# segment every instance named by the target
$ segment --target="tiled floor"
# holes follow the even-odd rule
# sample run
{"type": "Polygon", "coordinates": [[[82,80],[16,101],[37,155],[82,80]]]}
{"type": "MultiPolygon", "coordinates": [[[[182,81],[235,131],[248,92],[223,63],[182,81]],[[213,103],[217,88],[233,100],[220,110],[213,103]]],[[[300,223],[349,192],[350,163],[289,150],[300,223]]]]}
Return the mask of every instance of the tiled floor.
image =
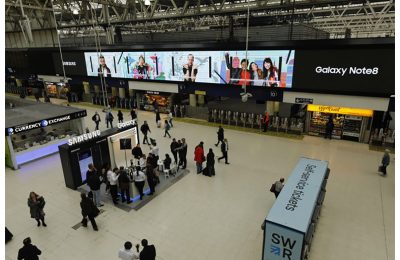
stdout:
{"type": "MultiPolygon", "coordinates": [[[[217,129],[175,122],[170,135],[179,138],[185,137],[189,145],[188,156],[188,167],[192,172],[138,211],[125,212],[109,204],[102,208],[106,211],[97,218],[100,231],[95,233],[91,228],[75,230],[71,227],[80,221],[79,193],[65,187],[59,154],[25,165],[18,171],[6,170],[5,178],[6,190],[6,225],[15,237],[6,246],[6,259],[15,259],[24,237],[30,236],[35,244],[43,251],[41,259],[117,259],[117,251],[127,239],[135,243],[146,237],[157,249],[157,260],[195,260],[199,259],[220,260],[261,260],[263,233],[260,227],[274,201],[274,196],[269,191],[270,184],[282,176],[288,176],[301,156],[329,161],[331,170],[326,197],[310,253],[310,260],[329,260],[346,259],[381,260],[394,259],[394,203],[395,197],[394,170],[395,164],[393,158],[386,179],[376,173],[382,153],[368,151],[368,145],[345,141],[329,140],[312,137],[299,141],[226,130],[225,135],[230,140],[229,147],[230,165],[216,164],[216,177],[210,178],[194,173],[193,150],[200,141],[204,141],[206,149],[213,148],[218,156],[221,152],[214,146],[217,129]],[[26,201],[30,191],[36,191],[48,200],[45,209],[48,227],[36,227],[36,223],[30,216],[26,201]]],[[[155,119],[153,113],[139,112],[140,122],[148,120],[154,137],[158,140],[161,154],[169,152],[170,139],[163,138],[162,130],[155,127],[155,119]]],[[[88,121],[95,109],[88,109],[88,121]]],[[[87,125],[92,129],[94,125],[90,120],[87,125]]]]}

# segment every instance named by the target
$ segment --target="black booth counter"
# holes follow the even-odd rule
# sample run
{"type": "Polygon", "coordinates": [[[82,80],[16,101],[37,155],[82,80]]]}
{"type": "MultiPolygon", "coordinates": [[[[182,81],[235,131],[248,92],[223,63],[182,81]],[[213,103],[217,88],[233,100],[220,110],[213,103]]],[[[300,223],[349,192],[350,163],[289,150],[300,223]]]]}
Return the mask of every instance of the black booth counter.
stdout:
{"type": "Polygon", "coordinates": [[[69,140],[68,143],[59,146],[59,150],[65,181],[67,187],[75,190],[85,182],[87,169],[90,163],[93,163],[96,169],[100,171],[103,165],[108,163],[113,167],[120,166],[125,166],[125,162],[121,165],[121,161],[120,157],[126,152],[129,157],[128,162],[131,157],[131,147],[135,146],[138,139],[139,138],[136,124],[131,124],[129,123],[125,125],[119,125],[120,127],[110,129],[100,132],[99,130],[84,134],[69,140]],[[114,144],[120,139],[128,137],[135,139],[126,149],[128,149],[122,153],[118,150],[122,147],[118,147],[114,144]],[[116,165],[116,159],[120,164],[116,165]]]}

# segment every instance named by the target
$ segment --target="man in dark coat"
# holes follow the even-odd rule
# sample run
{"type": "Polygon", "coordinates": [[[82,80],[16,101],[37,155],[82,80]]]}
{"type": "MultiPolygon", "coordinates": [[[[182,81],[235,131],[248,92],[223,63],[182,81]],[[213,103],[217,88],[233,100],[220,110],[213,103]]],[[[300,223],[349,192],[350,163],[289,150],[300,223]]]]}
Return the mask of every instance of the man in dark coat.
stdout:
{"type": "Polygon", "coordinates": [[[224,137],[224,130],[221,125],[220,127],[219,125],[219,128],[217,134],[218,141],[216,145],[215,143],[215,146],[218,146],[221,141],[222,144],[224,137]]]}
{"type": "Polygon", "coordinates": [[[143,134],[143,144],[147,144],[146,143],[150,145],[149,141],[148,140],[147,134],[150,132],[151,133],[150,129],[147,123],[147,121],[144,121],[144,122],[140,129],[143,134]]]}
{"type": "Polygon", "coordinates": [[[100,116],[97,111],[96,111],[92,118],[93,122],[94,121],[96,125],[96,130],[99,130],[99,124],[101,120],[100,116]]]}
{"type": "Polygon", "coordinates": [[[88,198],[85,193],[81,193],[81,200],[80,204],[81,208],[81,211],[83,218],[81,222],[82,224],[82,226],[87,227],[87,219],[88,217],[90,221],[94,230],[97,231],[99,230],[95,221],[95,217],[98,215],[99,211],[92,201],[92,199],[88,198]]]}
{"type": "Polygon", "coordinates": [[[93,165],[94,164],[89,164],[89,169],[87,172],[86,181],[91,190],[93,194],[93,198],[95,202],[98,207],[104,206],[105,205],[101,203],[101,198],[100,189],[101,183],[100,176],[97,171],[93,165]]]}
{"type": "Polygon", "coordinates": [[[124,168],[124,167],[121,166],[119,172],[119,185],[121,192],[121,201],[124,202],[125,202],[126,200],[127,204],[129,204],[132,202],[130,196],[130,179],[128,175],[128,174],[124,168]]]}
{"type": "Polygon", "coordinates": [[[31,244],[31,240],[30,237],[28,237],[23,240],[23,242],[24,246],[20,249],[19,248],[18,256],[17,260],[39,260],[39,257],[37,256],[41,255],[41,250],[40,250],[35,246],[31,244]]]}
{"type": "Polygon", "coordinates": [[[140,144],[138,143],[132,150],[132,155],[133,155],[135,159],[140,159],[143,155],[142,149],[140,148],[140,144]]]}
{"type": "Polygon", "coordinates": [[[156,256],[156,250],[154,246],[155,245],[148,245],[148,241],[145,239],[144,238],[141,242],[141,243],[143,247],[142,251],[140,253],[140,260],[155,260],[156,256]]]}
{"type": "Polygon", "coordinates": [[[132,120],[133,120],[137,119],[137,115],[135,110],[133,107],[130,112],[130,113],[132,120]]]}
{"type": "Polygon", "coordinates": [[[177,157],[178,151],[176,150],[179,146],[179,145],[175,138],[173,138],[172,143],[170,145],[170,149],[173,155],[175,162],[176,164],[178,161],[177,157]]]}
{"type": "Polygon", "coordinates": [[[185,169],[187,164],[187,158],[186,160],[187,152],[187,145],[185,139],[186,138],[182,138],[182,142],[180,146],[180,147],[177,148],[177,150],[179,154],[179,166],[182,166],[182,169],[185,169]]]}
{"type": "Polygon", "coordinates": [[[231,164],[228,161],[228,144],[227,139],[224,139],[221,145],[221,151],[223,155],[223,156],[218,158],[218,163],[221,159],[225,159],[225,164],[231,164]]]}

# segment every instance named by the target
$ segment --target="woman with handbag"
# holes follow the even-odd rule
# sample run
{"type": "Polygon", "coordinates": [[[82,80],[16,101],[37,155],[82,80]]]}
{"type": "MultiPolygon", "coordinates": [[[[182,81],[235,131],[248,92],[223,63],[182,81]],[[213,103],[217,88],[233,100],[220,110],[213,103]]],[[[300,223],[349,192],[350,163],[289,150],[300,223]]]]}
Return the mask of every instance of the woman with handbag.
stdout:
{"type": "Polygon", "coordinates": [[[81,208],[82,211],[81,211],[83,218],[81,222],[83,227],[87,227],[87,219],[88,217],[90,221],[94,230],[97,231],[99,230],[95,221],[95,218],[99,213],[100,212],[93,202],[93,200],[87,197],[85,193],[81,193],[81,200],[80,204],[81,208]]]}
{"type": "Polygon", "coordinates": [[[39,220],[43,221],[42,222],[42,224],[45,228],[47,226],[44,220],[45,213],[44,213],[43,209],[45,205],[45,201],[43,197],[39,195],[32,191],[29,196],[28,201],[28,205],[30,209],[31,218],[32,218],[36,219],[38,228],[41,224],[39,220]]]}

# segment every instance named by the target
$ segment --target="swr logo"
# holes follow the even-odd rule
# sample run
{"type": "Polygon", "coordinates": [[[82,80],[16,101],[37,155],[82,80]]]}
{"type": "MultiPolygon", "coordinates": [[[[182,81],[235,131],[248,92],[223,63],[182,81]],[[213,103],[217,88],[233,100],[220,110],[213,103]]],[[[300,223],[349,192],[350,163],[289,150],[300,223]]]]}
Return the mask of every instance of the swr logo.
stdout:
{"type": "Polygon", "coordinates": [[[271,250],[270,252],[278,256],[282,256],[282,258],[286,259],[291,260],[292,252],[293,249],[297,241],[293,241],[289,238],[285,238],[282,234],[282,236],[276,233],[271,234],[273,235],[271,240],[273,244],[271,244],[271,250]]]}

